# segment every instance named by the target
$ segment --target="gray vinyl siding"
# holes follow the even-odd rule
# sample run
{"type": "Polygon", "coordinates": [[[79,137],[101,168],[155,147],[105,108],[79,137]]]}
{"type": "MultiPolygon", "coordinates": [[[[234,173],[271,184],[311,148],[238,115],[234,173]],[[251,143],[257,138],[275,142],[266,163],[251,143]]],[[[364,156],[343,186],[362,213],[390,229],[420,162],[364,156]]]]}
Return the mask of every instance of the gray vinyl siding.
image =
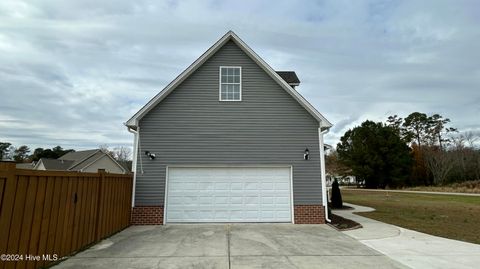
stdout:
{"type": "Polygon", "coordinates": [[[295,205],[322,204],[319,152],[318,129],[319,123],[295,100],[283,89],[233,42],[231,40],[198,69],[158,105],[140,120],[140,152],[137,164],[137,173],[135,205],[164,205],[166,166],[173,165],[293,165],[293,189],[295,205]],[[219,66],[242,66],[242,102],[219,102],[219,66]],[[144,154],[145,150],[156,154],[156,158],[152,161],[144,154]],[[302,159],[306,147],[310,152],[310,161],[302,159]]]}

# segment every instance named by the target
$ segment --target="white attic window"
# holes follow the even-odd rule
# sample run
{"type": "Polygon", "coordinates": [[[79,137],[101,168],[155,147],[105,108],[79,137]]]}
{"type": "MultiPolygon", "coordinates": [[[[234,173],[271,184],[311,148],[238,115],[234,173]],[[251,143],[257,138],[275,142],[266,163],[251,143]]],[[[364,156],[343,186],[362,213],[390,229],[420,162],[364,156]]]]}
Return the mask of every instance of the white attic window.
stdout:
{"type": "Polygon", "coordinates": [[[219,101],[242,101],[241,76],[241,67],[235,66],[220,66],[219,97],[219,101]]]}

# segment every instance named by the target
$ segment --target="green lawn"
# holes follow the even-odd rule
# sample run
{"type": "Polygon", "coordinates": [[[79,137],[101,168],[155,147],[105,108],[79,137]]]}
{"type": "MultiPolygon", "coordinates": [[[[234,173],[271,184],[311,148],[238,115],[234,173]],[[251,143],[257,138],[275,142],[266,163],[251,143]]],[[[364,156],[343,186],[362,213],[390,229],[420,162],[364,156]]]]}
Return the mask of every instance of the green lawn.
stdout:
{"type": "Polygon", "coordinates": [[[372,207],[377,210],[373,212],[359,213],[360,215],[406,228],[438,236],[459,240],[480,244],[480,197],[426,194],[402,193],[373,192],[363,191],[347,190],[343,189],[342,194],[343,200],[350,203],[372,207]]]}

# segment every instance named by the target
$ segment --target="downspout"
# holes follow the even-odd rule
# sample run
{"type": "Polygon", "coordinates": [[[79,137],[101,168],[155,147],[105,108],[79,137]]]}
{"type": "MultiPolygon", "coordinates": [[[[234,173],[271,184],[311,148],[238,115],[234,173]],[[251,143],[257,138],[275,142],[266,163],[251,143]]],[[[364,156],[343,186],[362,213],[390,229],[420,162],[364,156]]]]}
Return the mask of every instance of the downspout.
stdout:
{"type": "Polygon", "coordinates": [[[323,132],[321,129],[321,124],[318,129],[319,137],[320,157],[321,179],[323,189],[322,194],[322,203],[324,207],[325,211],[325,217],[326,221],[330,223],[331,221],[329,218],[328,209],[327,190],[326,181],[325,160],[324,141],[323,136],[329,132],[329,129],[325,129],[323,132]]]}
{"type": "Polygon", "coordinates": [[[134,134],[134,141],[133,156],[132,169],[134,174],[133,175],[132,197],[132,208],[134,207],[135,201],[136,178],[137,174],[137,163],[138,153],[139,137],[140,127],[137,127],[137,130],[132,129],[130,126],[127,126],[128,133],[129,132],[134,134]]]}

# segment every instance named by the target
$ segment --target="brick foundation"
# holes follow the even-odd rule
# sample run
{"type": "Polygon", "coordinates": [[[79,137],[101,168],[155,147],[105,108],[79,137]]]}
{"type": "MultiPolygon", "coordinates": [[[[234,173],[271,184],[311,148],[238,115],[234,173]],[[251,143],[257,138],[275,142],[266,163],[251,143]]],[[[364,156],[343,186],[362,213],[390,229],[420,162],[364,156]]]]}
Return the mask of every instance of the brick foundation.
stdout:
{"type": "Polygon", "coordinates": [[[132,208],[131,220],[131,224],[134,225],[163,225],[163,206],[136,206],[132,208]]]}
{"type": "Polygon", "coordinates": [[[294,218],[295,224],[325,224],[325,211],[324,206],[320,205],[295,205],[294,208],[294,218]]]}
{"type": "MultiPolygon", "coordinates": [[[[137,206],[132,209],[131,220],[131,225],[163,225],[163,206],[137,206]]],[[[325,224],[325,213],[323,205],[294,205],[294,212],[295,224],[325,224]]]]}

